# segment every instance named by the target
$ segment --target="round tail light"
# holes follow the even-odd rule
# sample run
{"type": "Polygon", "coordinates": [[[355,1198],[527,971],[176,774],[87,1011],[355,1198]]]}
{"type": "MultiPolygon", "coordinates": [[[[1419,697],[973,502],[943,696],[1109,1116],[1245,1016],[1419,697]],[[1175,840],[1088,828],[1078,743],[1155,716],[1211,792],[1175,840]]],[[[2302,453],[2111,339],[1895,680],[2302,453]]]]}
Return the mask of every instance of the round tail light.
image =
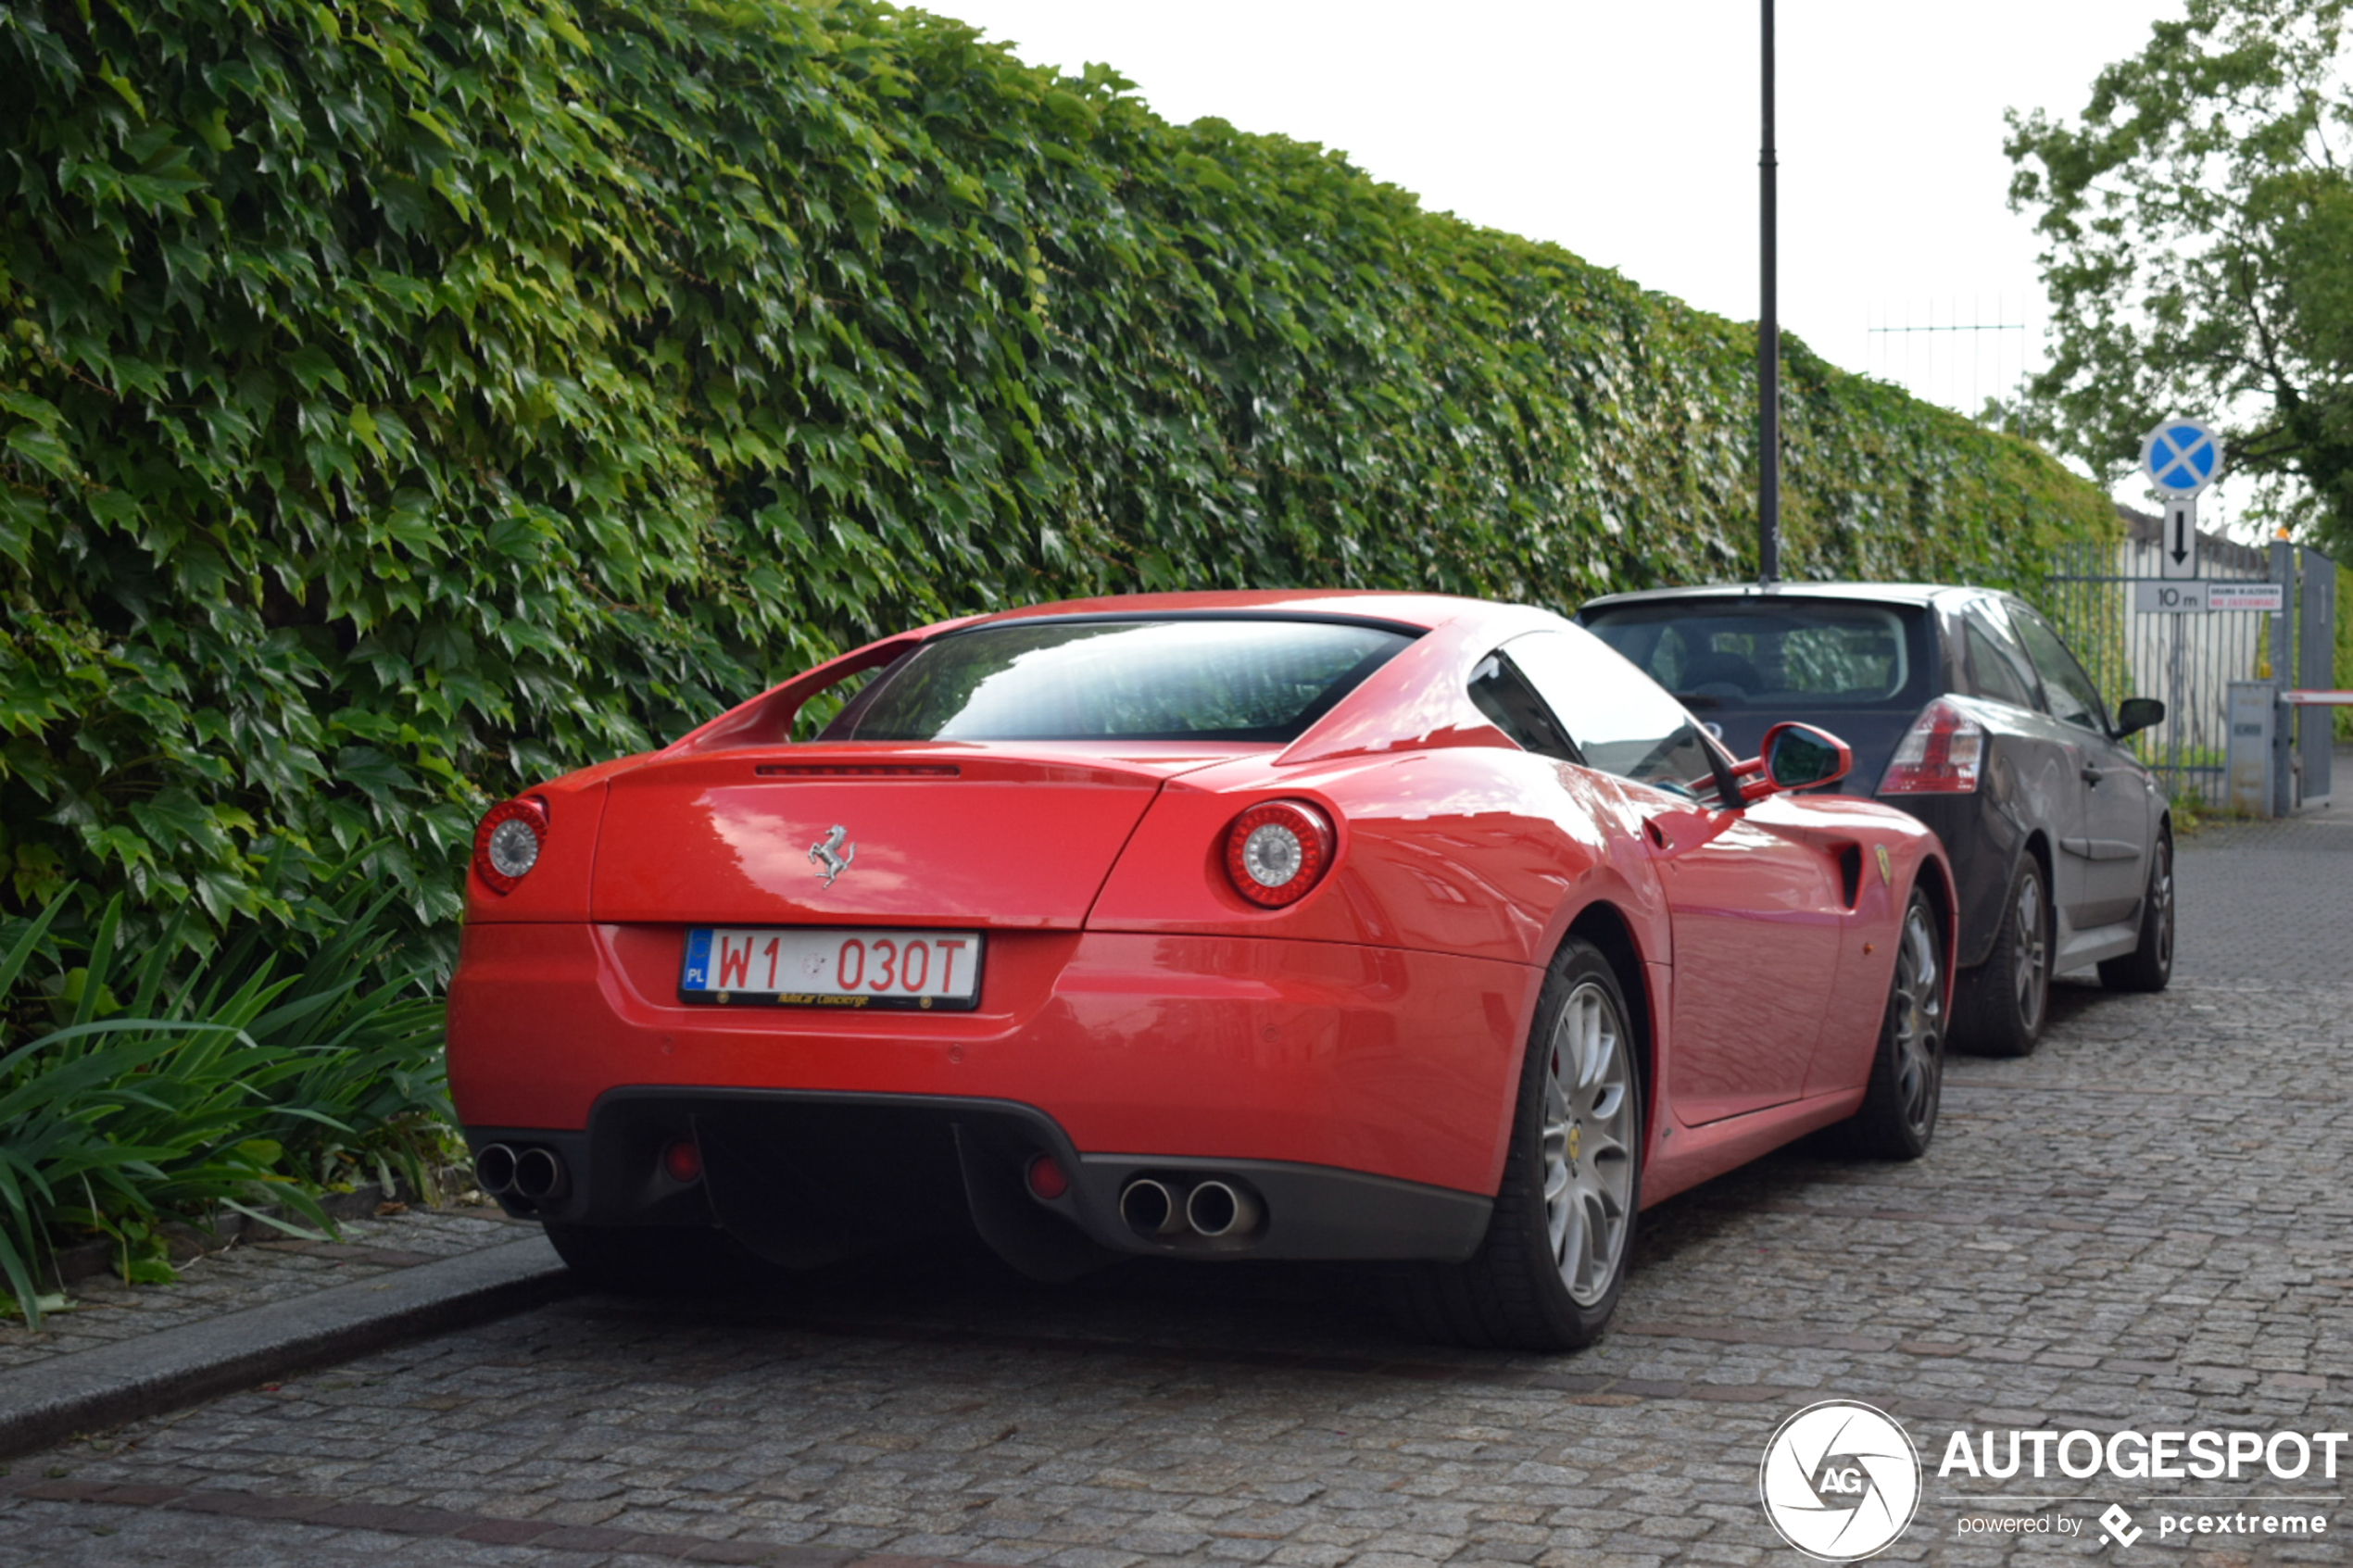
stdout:
{"type": "Polygon", "coordinates": [[[1229,880],[1242,897],[1265,908],[1279,908],[1295,902],[1312,889],[1329,865],[1334,850],[1333,830],[1320,811],[1302,802],[1276,801],[1254,807],[1237,819],[1227,832],[1225,859],[1229,880]]]}
{"type": "Polygon", "coordinates": [[[472,862],[475,872],[486,885],[501,895],[510,891],[535,866],[544,846],[549,818],[545,801],[535,796],[501,802],[484,816],[475,836],[472,862]]]}

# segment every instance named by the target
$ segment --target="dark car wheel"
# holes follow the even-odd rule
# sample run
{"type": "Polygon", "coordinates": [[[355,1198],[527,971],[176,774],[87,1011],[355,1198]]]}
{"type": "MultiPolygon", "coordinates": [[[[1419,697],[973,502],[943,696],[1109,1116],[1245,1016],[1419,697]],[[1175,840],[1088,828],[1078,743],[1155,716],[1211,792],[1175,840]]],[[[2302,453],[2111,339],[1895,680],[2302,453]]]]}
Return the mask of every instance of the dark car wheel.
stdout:
{"type": "Polygon", "coordinates": [[[1639,1209],[1642,1098],[1629,1010],[1614,971],[1597,948],[1572,937],[1551,965],[1532,1027],[1504,1175],[1486,1238],[1465,1264],[1416,1266],[1398,1274],[1392,1299],[1406,1328],[1428,1336],[1474,1346],[1552,1351],[1578,1348],[1600,1336],[1621,1294],[1639,1209]]]}
{"type": "Polygon", "coordinates": [[[1961,975],[1954,1033],[1957,1042],[1982,1055],[2021,1058],[2032,1053],[2041,1038],[2047,1014],[2051,976],[2052,911],[2040,862],[2030,855],[2023,857],[2004,907],[2003,922],[1991,954],[1983,963],[1961,975]]]}
{"type": "Polygon", "coordinates": [[[1945,1035],[1944,943],[1939,922],[1926,893],[1913,890],[1899,937],[1894,975],[1865,1098],[1857,1113],[1843,1125],[1843,1142],[1852,1152],[1878,1159],[1914,1160],[1925,1153],[1932,1138],[1939,1111],[1945,1035]]]}
{"type": "Polygon", "coordinates": [[[2160,834],[2154,846],[2150,879],[2145,897],[2138,946],[2132,954],[2098,963],[2098,973],[2103,985],[2110,990],[2153,992],[2164,990],[2170,982],[2173,955],[2175,922],[2175,892],[2171,835],[2160,834]]]}
{"type": "Polygon", "coordinates": [[[641,1226],[588,1226],[548,1222],[544,1226],[548,1238],[570,1270],[592,1288],[631,1296],[661,1296],[704,1290],[724,1290],[750,1284],[762,1270],[760,1261],[725,1233],[711,1229],[641,1226]]]}

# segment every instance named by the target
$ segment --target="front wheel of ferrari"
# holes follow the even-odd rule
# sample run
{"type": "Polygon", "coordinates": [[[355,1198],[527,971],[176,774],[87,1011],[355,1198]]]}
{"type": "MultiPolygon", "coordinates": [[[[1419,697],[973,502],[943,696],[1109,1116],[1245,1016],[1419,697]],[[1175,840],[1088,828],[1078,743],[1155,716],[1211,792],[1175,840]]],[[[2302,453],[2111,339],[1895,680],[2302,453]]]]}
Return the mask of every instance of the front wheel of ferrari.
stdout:
{"type": "Polygon", "coordinates": [[[1940,1107],[1945,1027],[1944,944],[1938,920],[1925,891],[1913,890],[1898,936],[1894,974],[1863,1105],[1843,1126],[1846,1143],[1857,1154],[1886,1160],[1914,1160],[1925,1153],[1932,1138],[1940,1107]]]}
{"type": "Polygon", "coordinates": [[[1643,1101],[1630,1014],[1616,974],[1598,948],[1572,937],[1551,965],[1531,1031],[1503,1180],[1481,1248],[1464,1264],[1417,1266],[1398,1276],[1393,1298],[1406,1327],[1426,1336],[1473,1346],[1553,1351],[1579,1348],[1599,1336],[1617,1304],[1630,1255],[1639,1205],[1643,1101]]]}

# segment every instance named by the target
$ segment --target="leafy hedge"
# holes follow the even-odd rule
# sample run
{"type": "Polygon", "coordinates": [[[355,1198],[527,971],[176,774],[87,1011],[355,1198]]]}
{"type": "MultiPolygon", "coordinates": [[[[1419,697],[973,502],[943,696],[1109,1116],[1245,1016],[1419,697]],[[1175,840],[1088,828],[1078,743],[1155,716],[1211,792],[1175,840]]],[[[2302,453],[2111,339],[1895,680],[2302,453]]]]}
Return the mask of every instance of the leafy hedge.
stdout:
{"type": "MultiPolygon", "coordinates": [[[[0,0],[0,571],[1,909],[29,910],[63,884],[128,892],[131,922],[301,922],[303,903],[261,877],[278,838],[321,860],[388,834],[373,871],[433,923],[455,909],[455,867],[479,807],[525,779],[660,738],[841,646],[937,614],[1067,594],[1217,584],[1404,585],[1569,605],[1598,589],[1741,574],[1751,561],[1751,334],[1563,253],[1433,214],[1315,146],[1157,119],[1106,70],[1074,80],[1024,65],[959,23],[858,0],[0,0]]],[[[2034,448],[1827,366],[1793,342],[1787,352],[1787,558],[1797,573],[2030,579],[2048,545],[2112,529],[2107,502],[2034,448]]]]}
{"type": "Polygon", "coordinates": [[[173,966],[173,942],[124,943],[120,895],[108,901],[84,946],[59,945],[50,929],[72,890],[29,921],[0,918],[0,997],[25,973],[75,960],[70,994],[24,1007],[0,1041],[0,1316],[21,1315],[32,1327],[60,1298],[42,1290],[57,1248],[99,1235],[110,1240],[125,1280],[154,1283],[172,1278],[163,1226],[176,1219],[208,1223],[225,1206],[283,1228],[296,1228],[255,1204],[281,1207],[333,1230],[311,1193],[374,1177],[386,1191],[435,1192],[449,1116],[442,1059],[443,1010],[432,965],[409,939],[414,926],[384,918],[397,890],[382,889],[351,863],[320,868],[317,920],[332,935],[289,939],[253,922],[200,962],[173,966]]]}

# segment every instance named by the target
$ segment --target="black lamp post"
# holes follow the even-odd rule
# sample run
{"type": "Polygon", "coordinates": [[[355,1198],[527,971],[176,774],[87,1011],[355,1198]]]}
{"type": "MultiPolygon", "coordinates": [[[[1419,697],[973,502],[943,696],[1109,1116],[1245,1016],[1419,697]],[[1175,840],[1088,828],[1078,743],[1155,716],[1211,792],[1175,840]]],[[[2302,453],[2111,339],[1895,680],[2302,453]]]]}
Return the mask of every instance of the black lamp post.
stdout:
{"type": "Polygon", "coordinates": [[[1779,365],[1777,304],[1777,166],[1774,128],[1775,116],[1774,0],[1762,0],[1762,141],[1760,157],[1760,260],[1761,303],[1757,346],[1759,475],[1759,582],[1769,585],[1780,578],[1780,534],[1779,365]]]}

